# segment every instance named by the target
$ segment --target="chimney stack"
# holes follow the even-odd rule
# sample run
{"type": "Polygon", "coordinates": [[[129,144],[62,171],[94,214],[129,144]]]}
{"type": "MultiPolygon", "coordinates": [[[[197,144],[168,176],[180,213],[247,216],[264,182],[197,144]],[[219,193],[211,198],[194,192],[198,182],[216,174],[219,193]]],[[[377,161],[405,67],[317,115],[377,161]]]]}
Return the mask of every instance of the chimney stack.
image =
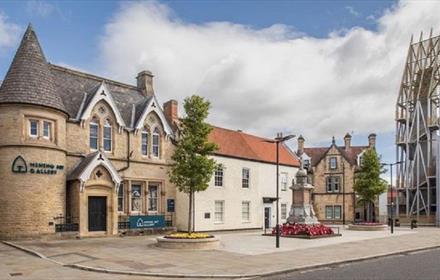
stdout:
{"type": "Polygon", "coordinates": [[[138,74],[136,80],[137,78],[137,87],[144,95],[149,97],[154,95],[153,83],[153,79],[154,75],[150,71],[146,70],[139,73],[138,74]]]}
{"type": "Polygon", "coordinates": [[[178,119],[178,103],[177,101],[172,99],[164,103],[163,106],[165,116],[168,122],[173,126],[177,123],[178,119]]]}
{"type": "Polygon", "coordinates": [[[351,146],[351,140],[352,136],[348,133],[344,136],[345,150],[349,150],[351,146]]]}
{"type": "Polygon", "coordinates": [[[376,135],[375,133],[371,133],[368,137],[368,141],[370,149],[371,148],[375,148],[376,142],[376,135]]]}
{"type": "Polygon", "coordinates": [[[298,144],[298,150],[297,152],[300,157],[303,154],[304,150],[304,144],[305,140],[302,135],[300,135],[297,140],[298,144]]]}

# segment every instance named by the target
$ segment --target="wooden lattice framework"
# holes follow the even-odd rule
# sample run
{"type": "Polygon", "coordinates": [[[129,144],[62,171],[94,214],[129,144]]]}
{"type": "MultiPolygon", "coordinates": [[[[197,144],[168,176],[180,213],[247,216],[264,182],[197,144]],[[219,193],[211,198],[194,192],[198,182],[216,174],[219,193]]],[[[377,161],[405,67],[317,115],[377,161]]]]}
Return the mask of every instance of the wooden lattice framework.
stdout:
{"type": "Polygon", "coordinates": [[[432,29],[428,39],[423,39],[423,33],[421,33],[419,41],[414,43],[412,37],[409,48],[396,106],[396,159],[402,162],[397,169],[397,188],[405,193],[406,205],[406,216],[420,219],[421,215],[431,216],[437,214],[436,222],[439,222],[439,198],[440,194],[437,177],[439,156],[439,146],[440,108],[440,89],[439,85],[440,79],[440,36],[432,37],[432,29]]]}

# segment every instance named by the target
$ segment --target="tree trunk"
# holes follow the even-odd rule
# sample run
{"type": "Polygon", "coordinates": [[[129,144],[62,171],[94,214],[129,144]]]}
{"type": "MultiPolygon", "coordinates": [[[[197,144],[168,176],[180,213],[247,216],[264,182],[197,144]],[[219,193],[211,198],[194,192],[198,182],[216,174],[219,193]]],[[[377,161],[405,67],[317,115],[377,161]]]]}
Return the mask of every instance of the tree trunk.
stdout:
{"type": "Polygon", "coordinates": [[[192,219],[193,219],[192,223],[193,229],[192,227],[192,232],[195,232],[195,202],[196,204],[195,192],[193,192],[193,201],[192,208],[193,206],[192,211],[192,219]]]}
{"type": "Polygon", "coordinates": [[[190,188],[189,197],[189,203],[188,222],[188,226],[187,231],[188,229],[188,234],[191,234],[192,225],[192,207],[193,193],[192,188],[190,188]]]}
{"type": "Polygon", "coordinates": [[[375,204],[376,203],[372,202],[372,221],[373,223],[376,222],[376,217],[375,208],[375,204]]]}

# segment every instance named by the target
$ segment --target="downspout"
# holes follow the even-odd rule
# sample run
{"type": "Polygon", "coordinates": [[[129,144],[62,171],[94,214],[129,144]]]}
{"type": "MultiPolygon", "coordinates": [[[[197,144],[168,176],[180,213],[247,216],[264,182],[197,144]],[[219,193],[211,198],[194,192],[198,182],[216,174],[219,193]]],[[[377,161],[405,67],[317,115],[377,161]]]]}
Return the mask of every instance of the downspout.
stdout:
{"type": "Polygon", "coordinates": [[[341,156],[342,162],[342,168],[343,174],[342,172],[343,178],[342,176],[343,180],[343,211],[342,215],[343,221],[343,225],[345,225],[346,221],[345,209],[346,205],[345,200],[345,192],[346,194],[345,185],[345,162],[344,162],[342,157],[341,156]]]}
{"type": "Polygon", "coordinates": [[[116,171],[121,172],[126,170],[129,169],[130,165],[130,160],[132,152],[131,154],[130,149],[130,131],[128,130],[126,130],[127,134],[127,153],[126,166],[116,171]]]}

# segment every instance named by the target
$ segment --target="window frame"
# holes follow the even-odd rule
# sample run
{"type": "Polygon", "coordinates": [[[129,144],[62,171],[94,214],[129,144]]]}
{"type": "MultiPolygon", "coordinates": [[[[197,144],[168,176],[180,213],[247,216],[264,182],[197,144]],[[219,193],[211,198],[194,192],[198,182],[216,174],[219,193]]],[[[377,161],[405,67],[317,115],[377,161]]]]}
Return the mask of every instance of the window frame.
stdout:
{"type": "Polygon", "coordinates": [[[139,213],[143,212],[143,184],[139,182],[133,182],[135,183],[131,183],[130,194],[130,212],[133,213],[139,213]],[[140,193],[139,197],[136,197],[140,202],[139,210],[133,210],[134,200],[135,199],[133,196],[133,188],[135,187],[139,187],[139,193],[140,193]]]}
{"type": "Polygon", "coordinates": [[[214,223],[217,224],[223,224],[225,219],[225,200],[215,200],[214,203],[214,223]],[[217,206],[217,204],[221,205],[221,210],[219,213],[217,206]],[[219,221],[218,216],[219,215],[221,215],[221,219],[219,221]]]}
{"type": "Polygon", "coordinates": [[[242,215],[242,223],[249,223],[251,220],[250,211],[251,213],[250,201],[242,201],[242,211],[241,209],[242,215]],[[245,210],[245,207],[247,211],[243,211],[245,210]],[[247,215],[247,217],[243,216],[246,215],[247,215]]]}
{"type": "Polygon", "coordinates": [[[149,183],[148,186],[147,205],[147,212],[150,213],[158,213],[159,211],[159,194],[160,188],[159,184],[155,183],[149,183]],[[155,209],[150,208],[152,204],[151,202],[154,201],[155,199],[155,209]],[[155,188],[155,197],[152,197],[153,191],[152,193],[151,189],[155,188]]]}
{"type": "Polygon", "coordinates": [[[125,211],[125,183],[121,183],[119,186],[117,197],[118,201],[117,202],[117,208],[119,213],[124,213],[125,211]]]}
{"type": "Polygon", "coordinates": [[[341,220],[342,218],[342,209],[341,205],[334,205],[333,208],[333,219],[336,220],[341,220]],[[339,209],[339,216],[336,216],[336,209],[339,209]]]}
{"type": "Polygon", "coordinates": [[[142,156],[148,156],[149,150],[149,130],[146,128],[144,128],[141,133],[141,152],[142,156]],[[145,152],[144,150],[145,147],[145,152]]]}
{"type": "Polygon", "coordinates": [[[39,122],[41,122],[37,119],[31,118],[29,120],[29,133],[28,133],[30,138],[34,138],[34,139],[39,137],[39,122]],[[35,131],[36,129],[36,134],[32,134],[32,129],[33,131],[32,124],[34,123],[36,124],[35,131]]]}
{"type": "Polygon", "coordinates": [[[218,167],[214,172],[214,186],[217,187],[224,187],[224,168],[222,167],[218,167]]]}
{"type": "Polygon", "coordinates": [[[250,169],[245,167],[243,168],[242,169],[242,189],[249,189],[250,187],[250,169]],[[247,176],[245,176],[245,171],[247,171],[247,176]]]}
{"type": "Polygon", "coordinates": [[[43,138],[49,140],[53,139],[52,138],[52,122],[47,120],[43,120],[43,138]],[[46,124],[47,126],[47,130],[46,129],[46,124]],[[46,133],[46,131],[47,132],[47,136],[46,133]]]}
{"type": "Polygon", "coordinates": [[[332,170],[336,170],[338,167],[338,161],[336,156],[331,156],[329,159],[329,169],[332,170]],[[334,166],[333,164],[334,162],[334,166]]]}
{"type": "Polygon", "coordinates": [[[99,122],[96,118],[92,118],[90,122],[89,123],[89,148],[94,151],[98,150],[99,148],[99,129],[100,127],[99,122]],[[96,128],[96,137],[94,134],[92,137],[92,126],[95,130],[96,128]],[[96,143],[96,148],[92,147],[92,139],[94,139],[94,143],[96,143]]]}
{"type": "Polygon", "coordinates": [[[161,140],[160,133],[159,129],[156,127],[153,132],[152,135],[152,157],[156,158],[160,158],[160,144],[161,140]],[[157,140],[157,144],[155,144],[155,137],[157,140]],[[155,148],[157,149],[157,153],[156,155],[155,148]]]}
{"type": "Polygon", "coordinates": [[[325,208],[325,219],[328,220],[333,220],[334,218],[333,205],[326,205],[325,208]],[[329,213],[328,209],[330,209],[330,216],[327,214],[329,213]]]}
{"type": "Polygon", "coordinates": [[[286,172],[281,172],[280,175],[280,181],[281,191],[287,191],[288,185],[288,173],[286,172]]]}
{"type": "Polygon", "coordinates": [[[105,119],[103,127],[103,135],[102,139],[103,143],[103,148],[104,152],[112,152],[113,148],[113,127],[111,122],[107,119],[105,119]],[[108,141],[109,145],[109,149],[106,148],[106,141],[108,141]],[[108,129],[109,129],[109,131],[105,131],[108,129]],[[108,134],[107,136],[105,135],[108,134]]]}
{"type": "Polygon", "coordinates": [[[281,213],[280,212],[281,219],[287,219],[287,203],[281,203],[280,206],[280,211],[281,213]],[[284,205],[284,210],[283,208],[284,205]]]}
{"type": "Polygon", "coordinates": [[[326,179],[326,192],[329,193],[340,193],[341,191],[341,177],[339,176],[327,176],[326,179]],[[337,182],[334,180],[331,179],[337,179],[337,182]],[[337,186],[337,191],[335,187],[335,186],[337,186]]]}

